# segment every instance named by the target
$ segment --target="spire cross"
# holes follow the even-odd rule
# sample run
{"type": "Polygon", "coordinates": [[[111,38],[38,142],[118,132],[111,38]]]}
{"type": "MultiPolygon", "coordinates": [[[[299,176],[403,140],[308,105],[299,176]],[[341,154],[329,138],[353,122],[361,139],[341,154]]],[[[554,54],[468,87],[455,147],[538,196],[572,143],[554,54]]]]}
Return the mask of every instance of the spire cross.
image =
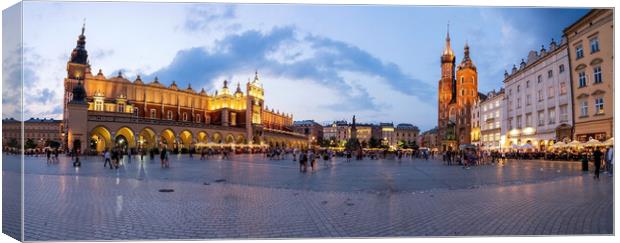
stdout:
{"type": "Polygon", "coordinates": [[[85,24],[86,18],[83,18],[83,23],[82,30],[81,34],[84,35],[85,29],[85,24]]]}

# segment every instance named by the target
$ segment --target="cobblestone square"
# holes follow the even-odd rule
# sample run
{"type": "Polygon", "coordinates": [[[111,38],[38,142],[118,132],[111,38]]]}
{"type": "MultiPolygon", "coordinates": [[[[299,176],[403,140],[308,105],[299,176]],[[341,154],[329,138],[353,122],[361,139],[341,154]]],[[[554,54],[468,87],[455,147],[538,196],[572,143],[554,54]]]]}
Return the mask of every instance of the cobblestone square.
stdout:
{"type": "MultiPolygon", "coordinates": [[[[298,164],[290,158],[285,160],[268,160],[262,155],[238,155],[229,160],[223,160],[218,157],[202,160],[181,155],[172,157],[170,169],[160,169],[159,162],[133,157],[131,163],[124,157],[124,166],[117,170],[104,169],[101,157],[84,158],[82,168],[73,168],[68,158],[62,156],[58,164],[47,164],[44,157],[25,157],[25,205],[24,220],[25,240],[202,239],[241,238],[360,237],[442,236],[613,234],[613,177],[602,176],[600,181],[593,180],[590,174],[581,172],[579,163],[555,161],[510,161],[503,165],[487,165],[464,169],[458,166],[444,166],[440,161],[419,159],[345,161],[339,158],[320,164],[315,172],[299,173],[298,164]],[[170,188],[174,192],[159,192],[170,188]]],[[[17,176],[17,167],[5,166],[4,177],[17,176]]],[[[19,222],[4,223],[4,228],[19,227],[19,222]]],[[[16,157],[4,155],[3,161],[16,161],[16,157]]],[[[4,215],[15,215],[4,207],[4,215]]],[[[4,187],[6,193],[16,189],[4,187]]]]}

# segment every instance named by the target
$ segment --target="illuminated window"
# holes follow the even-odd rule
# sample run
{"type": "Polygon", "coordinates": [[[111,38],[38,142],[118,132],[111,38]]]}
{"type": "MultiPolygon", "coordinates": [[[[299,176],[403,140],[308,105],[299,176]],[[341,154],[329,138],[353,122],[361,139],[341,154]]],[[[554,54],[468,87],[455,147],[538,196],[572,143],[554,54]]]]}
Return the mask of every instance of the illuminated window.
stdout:
{"type": "Polygon", "coordinates": [[[183,115],[183,121],[187,121],[188,120],[188,116],[186,112],[184,112],[183,115]]]}
{"type": "Polygon", "coordinates": [[[197,115],[195,119],[197,123],[200,123],[201,121],[201,116],[199,115],[197,115]]]}
{"type": "Polygon", "coordinates": [[[172,111],[168,111],[167,114],[167,119],[169,120],[173,120],[173,116],[172,111]]]}
{"type": "Polygon", "coordinates": [[[120,102],[117,106],[117,112],[121,112],[121,113],[125,111],[125,104],[121,103],[120,102]]]}
{"type": "Polygon", "coordinates": [[[595,99],[595,104],[596,114],[600,114],[604,113],[604,101],[602,97],[600,97],[595,99]]]}
{"type": "Polygon", "coordinates": [[[561,82],[560,85],[560,95],[564,95],[567,94],[567,87],[566,82],[561,82]]]}
{"type": "Polygon", "coordinates": [[[103,100],[95,100],[95,111],[103,111],[103,100]]]}

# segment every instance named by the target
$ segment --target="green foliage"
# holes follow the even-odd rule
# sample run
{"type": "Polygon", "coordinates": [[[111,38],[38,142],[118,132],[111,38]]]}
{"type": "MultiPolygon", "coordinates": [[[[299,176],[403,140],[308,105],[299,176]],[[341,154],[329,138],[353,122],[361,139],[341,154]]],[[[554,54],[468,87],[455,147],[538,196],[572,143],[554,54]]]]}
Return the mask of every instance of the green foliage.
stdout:
{"type": "Polygon", "coordinates": [[[24,146],[26,150],[27,149],[34,149],[36,147],[36,143],[31,139],[27,139],[27,140],[24,146]]]}

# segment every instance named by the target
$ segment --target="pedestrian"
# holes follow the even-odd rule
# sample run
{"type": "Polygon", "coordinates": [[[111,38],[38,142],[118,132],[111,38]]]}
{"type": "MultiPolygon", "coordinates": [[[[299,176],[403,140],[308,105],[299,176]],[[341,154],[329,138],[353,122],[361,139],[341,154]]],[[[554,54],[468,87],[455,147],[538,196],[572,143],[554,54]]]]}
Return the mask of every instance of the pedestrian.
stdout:
{"type": "Polygon", "coordinates": [[[595,179],[599,179],[599,176],[601,164],[601,160],[603,155],[601,151],[600,152],[600,148],[596,147],[594,152],[593,153],[595,170],[594,173],[595,173],[594,177],[595,179]]]}
{"type": "Polygon", "coordinates": [[[306,172],[307,166],[307,156],[305,152],[303,150],[299,156],[300,172],[306,172]]]}
{"type": "Polygon", "coordinates": [[[328,167],[328,164],[329,156],[327,151],[326,150],[323,154],[324,165],[327,167],[328,167]]]}
{"type": "Polygon", "coordinates": [[[110,151],[106,149],[106,151],[104,153],[104,167],[105,169],[108,164],[109,164],[111,170],[113,166],[112,165],[110,151]]]}
{"type": "Polygon", "coordinates": [[[612,176],[613,172],[614,155],[613,146],[612,146],[608,148],[606,155],[606,159],[607,163],[606,170],[607,170],[608,176],[612,176]]]}
{"type": "Polygon", "coordinates": [[[160,162],[161,168],[164,168],[165,164],[166,155],[167,151],[166,148],[162,148],[160,155],[160,162]]]}
{"type": "Polygon", "coordinates": [[[46,149],[47,163],[49,164],[51,161],[51,151],[50,149],[46,149]]]}

